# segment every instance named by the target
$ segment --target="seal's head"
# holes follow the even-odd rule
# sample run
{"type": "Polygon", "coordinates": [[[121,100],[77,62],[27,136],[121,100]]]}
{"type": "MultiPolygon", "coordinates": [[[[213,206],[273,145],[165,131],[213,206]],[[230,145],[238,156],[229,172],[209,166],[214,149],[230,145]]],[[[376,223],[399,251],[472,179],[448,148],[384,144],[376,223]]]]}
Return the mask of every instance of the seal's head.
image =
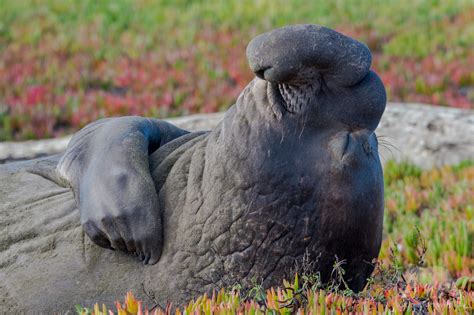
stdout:
{"type": "Polygon", "coordinates": [[[360,127],[375,129],[385,108],[386,97],[383,85],[376,74],[370,71],[371,61],[371,53],[365,45],[351,38],[345,36],[333,30],[318,25],[295,25],[281,28],[259,35],[250,42],[247,48],[247,56],[250,67],[257,77],[277,86],[284,102],[280,104],[286,111],[293,112],[303,111],[309,107],[320,107],[329,101],[334,108],[339,104],[351,112],[347,114],[351,119],[340,117],[341,121],[360,127]],[[354,120],[351,109],[357,106],[357,113],[362,115],[371,112],[370,116],[354,120]]]}
{"type": "MultiPolygon", "coordinates": [[[[374,132],[380,120],[386,105],[386,95],[384,87],[378,76],[371,69],[371,53],[365,45],[328,28],[315,25],[295,25],[281,28],[259,35],[250,42],[247,49],[247,55],[250,67],[257,77],[250,87],[254,95],[259,95],[258,106],[262,105],[268,108],[273,120],[283,128],[290,149],[281,149],[277,158],[285,159],[292,166],[285,176],[298,178],[309,177],[311,193],[314,197],[308,210],[309,222],[313,222],[311,239],[305,248],[314,254],[322,253],[322,263],[319,269],[323,276],[331,274],[332,258],[336,256],[347,261],[346,277],[350,287],[356,291],[362,289],[371,270],[370,261],[378,256],[381,242],[383,214],[383,175],[378,155],[377,140],[374,132]],[[296,135],[291,140],[288,135],[296,135]]],[[[293,196],[299,190],[289,188],[289,195],[293,196]]],[[[275,146],[282,147],[279,141],[275,146]]],[[[306,235],[297,238],[305,239],[306,235]]]]}
{"type": "Polygon", "coordinates": [[[247,48],[247,56],[250,67],[259,79],[266,81],[265,91],[269,105],[278,117],[285,115],[292,116],[302,123],[315,127],[329,135],[325,144],[336,158],[348,158],[347,153],[351,153],[351,140],[357,140],[362,144],[365,154],[371,153],[372,147],[377,145],[374,133],[384,111],[386,103],[386,95],[384,87],[378,76],[371,69],[371,53],[364,44],[328,28],[316,25],[295,25],[281,28],[259,35],[250,42],[247,48]]]}

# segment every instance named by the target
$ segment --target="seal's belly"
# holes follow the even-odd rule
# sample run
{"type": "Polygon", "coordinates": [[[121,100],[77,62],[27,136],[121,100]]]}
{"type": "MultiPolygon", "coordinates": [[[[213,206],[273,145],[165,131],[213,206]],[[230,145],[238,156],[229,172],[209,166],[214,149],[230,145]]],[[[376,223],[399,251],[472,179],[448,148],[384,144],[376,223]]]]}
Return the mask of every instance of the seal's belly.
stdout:
{"type": "Polygon", "coordinates": [[[146,277],[152,278],[159,266],[148,268],[138,263],[135,258],[122,253],[101,248],[94,244],[85,234],[80,224],[79,212],[76,207],[72,192],[43,177],[28,172],[27,169],[38,161],[31,161],[0,166],[0,313],[12,313],[33,312],[49,313],[74,309],[75,304],[92,305],[97,302],[113,306],[113,301],[130,290],[139,293],[146,277]]]}
{"type": "MultiPolygon", "coordinates": [[[[0,310],[24,310],[26,305],[34,306],[36,302],[47,299],[44,295],[45,289],[49,284],[55,283],[64,289],[65,282],[59,278],[64,277],[58,264],[53,262],[63,259],[65,263],[73,263],[74,259],[69,259],[60,253],[67,248],[71,252],[77,249],[80,254],[84,251],[79,248],[83,242],[79,223],[79,213],[76,208],[73,196],[69,189],[61,187],[49,180],[37,175],[29,173],[26,169],[32,162],[9,164],[0,167],[0,292],[0,296],[7,297],[1,304],[0,310]]],[[[52,299],[54,294],[49,290],[52,299]]],[[[52,306],[57,302],[50,301],[52,306]]]]}
{"type": "Polygon", "coordinates": [[[73,196],[69,189],[61,187],[51,181],[27,171],[28,163],[23,163],[16,165],[4,165],[0,169],[0,265],[4,268],[21,259],[23,255],[32,252],[46,252],[55,246],[55,236],[60,232],[71,230],[79,226],[79,213],[76,208],[73,196]]]}

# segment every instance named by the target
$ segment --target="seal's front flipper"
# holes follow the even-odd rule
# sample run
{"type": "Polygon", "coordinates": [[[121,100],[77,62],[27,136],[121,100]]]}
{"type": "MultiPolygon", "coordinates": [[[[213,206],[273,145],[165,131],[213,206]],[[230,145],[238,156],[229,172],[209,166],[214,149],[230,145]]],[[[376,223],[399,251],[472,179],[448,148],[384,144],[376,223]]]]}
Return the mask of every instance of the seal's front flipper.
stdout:
{"type": "Polygon", "coordinates": [[[26,171],[30,173],[38,175],[55,183],[59,185],[64,187],[68,187],[68,183],[61,177],[57,171],[57,166],[63,155],[59,154],[57,155],[50,156],[43,158],[41,158],[34,160],[27,166],[26,171]]]}
{"type": "Polygon", "coordinates": [[[161,212],[159,208],[158,196],[150,171],[149,155],[158,148],[172,140],[189,133],[163,121],[134,116],[100,120],[87,126],[74,135],[66,152],[57,165],[58,176],[72,188],[80,212],[83,228],[92,241],[101,247],[115,249],[134,254],[144,262],[152,264],[158,261],[161,254],[163,237],[161,212]]]}

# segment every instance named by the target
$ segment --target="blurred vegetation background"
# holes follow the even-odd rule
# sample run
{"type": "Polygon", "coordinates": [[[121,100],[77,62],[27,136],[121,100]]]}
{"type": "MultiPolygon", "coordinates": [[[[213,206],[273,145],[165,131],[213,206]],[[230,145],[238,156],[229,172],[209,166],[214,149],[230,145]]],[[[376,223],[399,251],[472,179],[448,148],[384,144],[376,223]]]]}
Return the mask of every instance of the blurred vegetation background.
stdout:
{"type": "Polygon", "coordinates": [[[288,24],[301,23],[314,23],[334,28],[367,44],[374,54],[373,66],[386,85],[390,101],[419,102],[463,108],[474,108],[474,0],[333,1],[279,0],[206,1],[166,0],[117,0],[111,1],[81,0],[0,0],[0,141],[50,137],[72,132],[100,117],[119,115],[138,115],[165,117],[201,112],[224,110],[233,103],[238,94],[253,76],[245,59],[245,47],[249,40],[258,33],[288,24]]]}

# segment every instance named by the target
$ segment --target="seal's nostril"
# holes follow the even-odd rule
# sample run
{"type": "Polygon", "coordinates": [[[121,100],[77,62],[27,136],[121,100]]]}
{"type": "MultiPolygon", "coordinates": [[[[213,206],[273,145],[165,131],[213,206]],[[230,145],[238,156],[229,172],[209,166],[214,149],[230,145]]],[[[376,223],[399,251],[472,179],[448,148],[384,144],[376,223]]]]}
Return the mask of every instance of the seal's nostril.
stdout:
{"type": "Polygon", "coordinates": [[[267,80],[265,78],[265,71],[271,68],[271,66],[267,67],[263,67],[259,69],[254,71],[254,72],[256,75],[258,77],[263,80],[267,80]]]}

